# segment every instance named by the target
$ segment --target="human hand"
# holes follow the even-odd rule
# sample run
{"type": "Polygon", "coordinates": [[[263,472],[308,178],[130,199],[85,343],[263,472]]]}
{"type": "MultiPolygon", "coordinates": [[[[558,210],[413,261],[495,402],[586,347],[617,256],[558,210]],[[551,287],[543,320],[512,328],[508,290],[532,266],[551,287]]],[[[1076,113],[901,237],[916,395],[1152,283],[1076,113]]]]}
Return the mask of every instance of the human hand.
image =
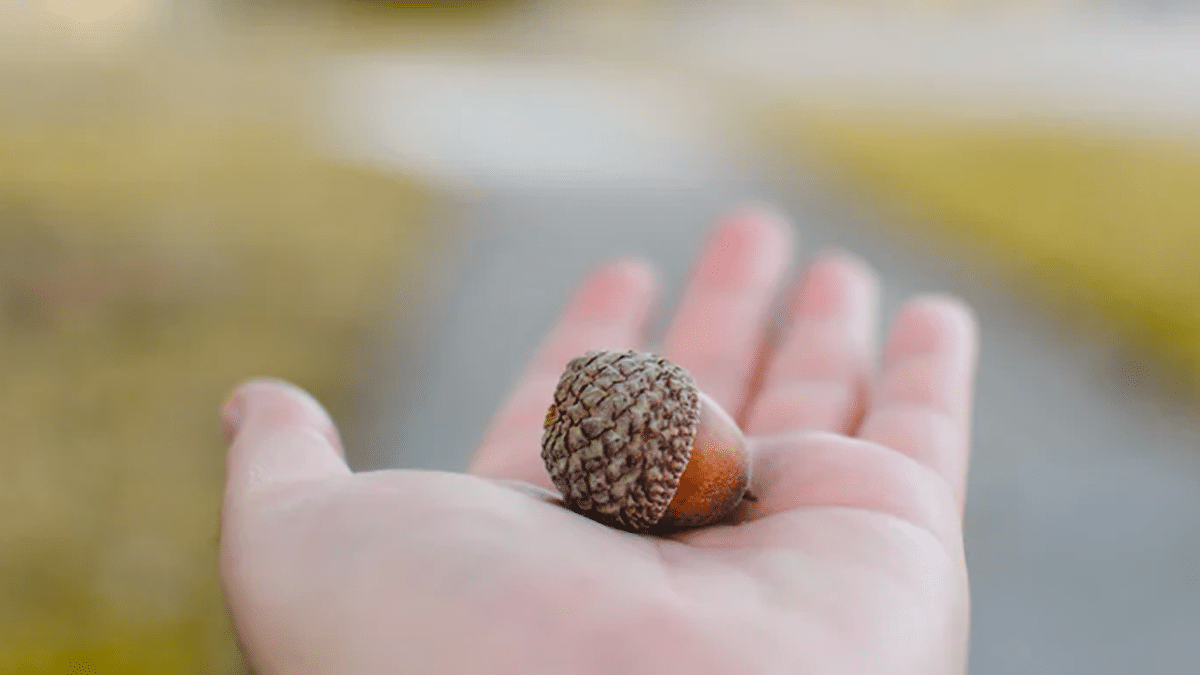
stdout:
{"type": "Polygon", "coordinates": [[[956,301],[934,298],[914,300],[901,311],[886,343],[880,375],[875,376],[876,280],[866,266],[843,254],[822,255],[788,294],[786,328],[776,337],[770,329],[771,307],[789,260],[788,230],[768,214],[749,211],[727,218],[703,255],[663,345],[663,354],[690,370],[700,387],[735,415],[749,435],[754,501],[744,503],[736,522],[662,538],[639,536],[605,527],[558,506],[539,453],[541,426],[560,372],[568,359],[592,348],[639,348],[657,287],[649,267],[625,260],[602,268],[583,283],[522,381],[487,433],[469,474],[411,471],[349,472],[334,426],[315,400],[287,385],[260,380],[239,387],[223,415],[232,436],[221,540],[221,573],[238,635],[250,663],[260,675],[435,673],[689,673],[951,674],[965,671],[969,593],[961,532],[976,336],[970,312],[956,301]]]}

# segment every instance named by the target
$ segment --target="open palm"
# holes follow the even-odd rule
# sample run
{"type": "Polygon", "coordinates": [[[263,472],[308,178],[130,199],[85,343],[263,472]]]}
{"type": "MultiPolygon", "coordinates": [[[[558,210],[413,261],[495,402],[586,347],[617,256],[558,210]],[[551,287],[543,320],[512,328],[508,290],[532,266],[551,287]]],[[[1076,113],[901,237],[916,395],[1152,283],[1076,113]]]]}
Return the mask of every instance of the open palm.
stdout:
{"type": "Polygon", "coordinates": [[[629,260],[602,268],[581,286],[538,357],[488,433],[469,474],[409,471],[349,472],[331,421],[311,398],[281,383],[255,381],[236,390],[224,412],[232,435],[221,544],[221,571],[241,643],[259,675],[415,673],[863,673],[961,674],[965,666],[968,594],[960,524],[967,458],[975,328],[967,310],[952,300],[925,297],[904,307],[888,338],[879,375],[875,374],[876,281],[866,266],[843,254],[822,255],[789,293],[783,331],[768,321],[790,257],[787,228],[767,214],[749,211],[728,218],[709,243],[664,343],[663,354],[689,369],[703,390],[736,415],[750,436],[754,501],[745,502],[734,523],[657,539],[612,530],[560,507],[539,456],[541,424],[558,376],[568,359],[591,348],[639,348],[657,289],[652,271],[629,260]]]}

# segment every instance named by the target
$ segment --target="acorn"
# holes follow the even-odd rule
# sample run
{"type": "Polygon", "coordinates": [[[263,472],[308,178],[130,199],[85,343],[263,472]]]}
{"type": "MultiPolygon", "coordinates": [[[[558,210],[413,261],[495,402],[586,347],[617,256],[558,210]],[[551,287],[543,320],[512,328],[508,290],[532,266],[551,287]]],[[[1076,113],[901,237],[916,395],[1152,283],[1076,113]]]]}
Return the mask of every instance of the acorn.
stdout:
{"type": "Polygon", "coordinates": [[[632,351],[593,351],[570,361],[559,381],[544,424],[542,458],[566,505],[576,512],[613,527],[634,532],[663,532],[711,525],[728,519],[747,493],[750,467],[745,437],[731,417],[699,389],[686,369],[657,355],[632,351]]]}

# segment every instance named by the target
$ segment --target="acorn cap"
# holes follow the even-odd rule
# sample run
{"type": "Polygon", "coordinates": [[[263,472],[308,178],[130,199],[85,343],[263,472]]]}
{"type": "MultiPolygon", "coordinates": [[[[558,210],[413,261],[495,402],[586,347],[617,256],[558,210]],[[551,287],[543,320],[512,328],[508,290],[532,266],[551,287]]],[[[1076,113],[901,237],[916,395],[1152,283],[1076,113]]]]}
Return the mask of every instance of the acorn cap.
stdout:
{"type": "Polygon", "coordinates": [[[624,529],[644,532],[659,523],[672,500],[690,460],[700,418],[700,393],[690,374],[683,368],[657,355],[634,352],[593,351],[570,361],[559,382],[544,427],[542,456],[552,481],[572,508],[601,522],[624,529]]]}

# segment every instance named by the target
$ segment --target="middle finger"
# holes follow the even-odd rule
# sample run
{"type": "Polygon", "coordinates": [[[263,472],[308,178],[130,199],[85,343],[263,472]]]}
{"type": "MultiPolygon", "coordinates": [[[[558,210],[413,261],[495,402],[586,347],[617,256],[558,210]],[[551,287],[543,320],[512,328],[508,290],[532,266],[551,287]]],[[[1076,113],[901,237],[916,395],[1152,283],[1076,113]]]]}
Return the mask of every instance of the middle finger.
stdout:
{"type": "Polygon", "coordinates": [[[690,371],[700,388],[733,415],[738,413],[749,395],[754,372],[764,344],[766,321],[790,258],[791,230],[780,216],[765,210],[747,209],[726,218],[711,238],[692,277],[678,311],[664,341],[664,355],[690,371]]]}
{"type": "Polygon", "coordinates": [[[878,283],[870,267],[847,254],[827,253],[817,259],[796,286],[791,304],[790,325],[766,372],[764,386],[753,403],[748,419],[747,432],[758,435],[774,434],[803,429],[814,429],[848,434],[853,433],[864,411],[869,380],[873,366],[875,324],[878,311],[878,283]]]}

